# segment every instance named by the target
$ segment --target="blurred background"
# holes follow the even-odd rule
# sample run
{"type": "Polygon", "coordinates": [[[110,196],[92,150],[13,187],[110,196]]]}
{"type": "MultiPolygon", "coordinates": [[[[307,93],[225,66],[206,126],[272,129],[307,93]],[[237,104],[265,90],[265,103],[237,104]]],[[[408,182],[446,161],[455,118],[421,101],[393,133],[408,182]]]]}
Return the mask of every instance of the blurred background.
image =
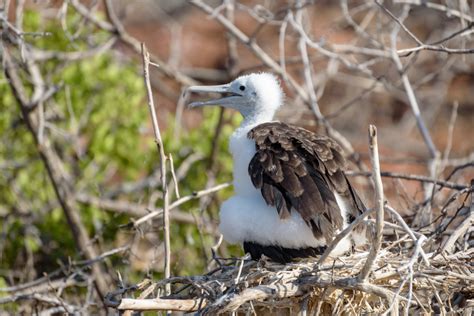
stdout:
{"type": "MultiPolygon", "coordinates": [[[[222,84],[248,72],[269,71],[279,75],[287,100],[277,119],[332,136],[344,147],[349,162],[350,178],[369,207],[374,196],[368,176],[367,125],[376,124],[387,200],[413,225],[421,229],[440,224],[458,210],[468,191],[462,191],[474,176],[474,20],[472,3],[465,1],[363,1],[187,1],[125,0],[88,1],[4,0],[0,2],[2,71],[0,82],[0,304],[5,313],[60,312],[70,308],[93,313],[101,310],[101,296],[120,286],[163,277],[164,254],[161,209],[163,202],[159,155],[154,140],[145,91],[140,43],[144,42],[151,55],[150,78],[165,151],[173,160],[167,164],[170,203],[188,196],[192,199],[170,210],[171,275],[203,274],[215,267],[214,257],[243,256],[240,246],[218,243],[218,207],[232,192],[232,187],[215,187],[232,180],[232,160],[227,151],[228,138],[241,119],[238,113],[218,109],[186,110],[185,87],[194,84],[222,84]],[[55,292],[53,304],[32,294],[55,292]],[[139,222],[140,218],[154,211],[158,216],[139,222]],[[194,199],[193,193],[208,189],[212,191],[194,199]],[[435,178],[447,185],[432,186],[435,178]],[[20,304],[23,299],[33,304],[20,304]]],[[[448,223],[442,233],[450,233],[448,223]]]]}

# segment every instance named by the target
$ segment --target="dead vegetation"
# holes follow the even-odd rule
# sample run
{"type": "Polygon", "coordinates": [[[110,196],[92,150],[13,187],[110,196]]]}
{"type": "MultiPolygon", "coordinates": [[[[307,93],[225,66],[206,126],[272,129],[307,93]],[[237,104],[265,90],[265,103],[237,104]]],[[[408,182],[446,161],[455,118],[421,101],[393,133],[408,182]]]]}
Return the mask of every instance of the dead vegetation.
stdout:
{"type": "MultiPolygon", "coordinates": [[[[71,0],[58,3],[55,11],[73,10],[82,17],[83,24],[105,33],[108,39],[83,51],[47,51],[24,44],[21,20],[25,3],[5,1],[2,13],[2,57],[6,80],[34,143],[69,229],[75,237],[76,249],[82,258],[43,276],[42,267],[34,267],[41,276],[1,288],[0,305],[30,301],[24,311],[50,314],[122,311],[197,311],[204,314],[228,313],[337,314],[471,314],[474,307],[473,241],[474,203],[472,124],[474,105],[472,101],[473,37],[474,17],[467,1],[341,1],[330,3],[303,1],[248,2],[224,1],[216,7],[199,0],[183,4],[186,14],[164,13],[170,22],[166,26],[174,36],[168,45],[158,45],[156,40],[144,38],[149,20],[144,18],[134,25],[127,25],[118,2],[110,0],[86,2],[71,0]],[[176,114],[176,126],[193,125],[196,116],[183,114],[182,89],[199,81],[226,81],[241,73],[261,70],[270,71],[280,76],[292,107],[283,108],[279,118],[328,134],[340,143],[351,162],[349,174],[372,208],[356,220],[373,227],[371,247],[334,259],[326,254],[321,257],[284,266],[266,261],[253,262],[243,258],[221,258],[227,251],[207,210],[212,201],[209,195],[229,185],[216,183],[216,156],[221,148],[214,146],[209,156],[207,184],[200,191],[181,197],[178,189],[195,161],[203,158],[194,156],[175,166],[161,139],[159,126],[167,125],[166,109],[176,114]],[[142,204],[126,194],[125,184],[116,185],[127,200],[80,191],[74,179],[67,173],[69,161],[52,135],[44,130],[52,120],[48,112],[55,95],[61,88],[50,83],[48,75],[40,70],[51,59],[70,63],[103,53],[112,47],[143,58],[144,76],[161,167],[154,175],[133,184],[133,190],[152,189],[160,193],[142,204]],[[134,241],[154,232],[153,222],[161,228],[156,245],[147,249],[156,270],[162,268],[164,279],[147,279],[130,286],[126,276],[116,273],[108,258],[117,254],[131,260],[141,254],[132,241],[118,246],[100,245],[101,233],[90,237],[78,208],[83,204],[127,215],[134,241]],[[212,259],[206,261],[207,273],[194,276],[172,276],[172,261],[178,261],[181,249],[171,249],[170,227],[178,223],[198,226],[200,235],[213,236],[212,259]],[[181,25],[186,25],[218,53],[225,46],[225,57],[211,57],[196,52],[213,52],[188,36],[179,37],[181,25]],[[192,199],[201,199],[202,219],[177,208],[192,199]],[[158,47],[149,55],[140,44],[142,40],[153,46],[172,47],[166,56],[158,47]],[[368,151],[365,130],[374,121],[380,134],[371,126],[368,151]]],[[[222,112],[213,137],[216,144],[225,122],[222,112]]],[[[22,213],[10,215],[0,207],[1,218],[22,217],[22,213]]],[[[143,0],[139,5],[151,5],[143,0]]]]}

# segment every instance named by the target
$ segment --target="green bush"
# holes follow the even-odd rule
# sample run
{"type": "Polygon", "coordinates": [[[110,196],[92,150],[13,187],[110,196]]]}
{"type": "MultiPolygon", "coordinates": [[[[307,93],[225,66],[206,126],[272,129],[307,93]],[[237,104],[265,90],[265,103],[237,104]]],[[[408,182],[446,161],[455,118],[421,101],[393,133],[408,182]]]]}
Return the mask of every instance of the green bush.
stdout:
{"type": "MultiPolygon", "coordinates": [[[[158,154],[153,140],[140,63],[111,52],[72,62],[52,60],[40,64],[41,71],[48,83],[62,88],[44,105],[48,124],[44,131],[64,163],[64,169],[74,184],[75,190],[101,197],[121,183],[137,181],[152,174],[159,168],[158,154]]],[[[18,106],[4,76],[0,88],[0,151],[0,204],[2,244],[0,263],[0,284],[10,278],[9,271],[23,269],[27,258],[33,258],[34,273],[38,276],[59,268],[59,262],[68,263],[69,258],[80,259],[70,231],[32,137],[24,123],[18,106]]],[[[43,50],[58,51],[76,51],[86,48],[91,38],[96,42],[104,41],[106,33],[81,25],[82,18],[69,11],[65,30],[61,28],[58,20],[45,20],[35,11],[25,11],[25,32],[48,32],[47,36],[24,36],[27,43],[43,50]]],[[[202,240],[195,225],[171,223],[172,247],[175,274],[202,273],[205,265],[202,255],[214,241],[214,236],[205,236],[202,240]]],[[[209,157],[218,117],[218,109],[206,109],[202,125],[198,129],[182,132],[179,139],[173,138],[174,122],[162,133],[166,152],[172,153],[176,169],[190,153],[199,152],[205,157],[209,157]]],[[[131,218],[78,203],[81,215],[91,237],[97,237],[103,251],[119,246],[118,236],[121,232],[131,237],[135,232],[121,226],[130,222],[131,218]]],[[[225,114],[226,124],[219,139],[219,154],[217,158],[216,175],[218,183],[231,180],[231,159],[226,150],[228,137],[239,119],[230,113],[225,114]]],[[[179,186],[182,196],[204,188],[209,161],[204,159],[195,163],[179,186]]],[[[129,272],[127,278],[138,281],[143,277],[143,271],[130,271],[128,257],[120,255],[110,258],[113,276],[116,270],[129,272]]],[[[146,204],[155,189],[117,196],[131,202],[146,204]]],[[[200,215],[198,200],[182,205],[181,210],[200,215]]],[[[207,212],[212,218],[217,219],[218,203],[213,203],[207,212]]],[[[217,194],[221,198],[228,196],[231,188],[217,194]]],[[[171,115],[166,121],[175,122],[171,115]]]]}

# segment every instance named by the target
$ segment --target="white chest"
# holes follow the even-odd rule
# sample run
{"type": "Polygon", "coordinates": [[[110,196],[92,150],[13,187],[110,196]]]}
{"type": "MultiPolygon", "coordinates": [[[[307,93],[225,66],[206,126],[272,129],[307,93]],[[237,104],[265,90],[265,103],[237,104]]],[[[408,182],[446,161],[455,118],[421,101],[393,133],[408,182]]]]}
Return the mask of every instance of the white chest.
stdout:
{"type": "Polygon", "coordinates": [[[233,157],[233,176],[234,190],[236,195],[244,196],[248,196],[250,195],[255,196],[259,194],[259,192],[252,184],[248,171],[248,167],[251,160],[256,153],[255,142],[247,137],[247,134],[251,127],[247,128],[240,128],[236,130],[230,139],[230,151],[233,157]]]}

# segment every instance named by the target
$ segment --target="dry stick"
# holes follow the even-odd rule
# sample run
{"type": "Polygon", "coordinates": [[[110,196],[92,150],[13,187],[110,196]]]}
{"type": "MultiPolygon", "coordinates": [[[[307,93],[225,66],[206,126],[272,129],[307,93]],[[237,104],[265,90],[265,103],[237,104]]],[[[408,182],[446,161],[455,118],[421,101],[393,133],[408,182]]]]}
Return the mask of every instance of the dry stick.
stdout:
{"type": "MultiPolygon", "coordinates": [[[[411,84],[407,75],[404,69],[398,54],[396,50],[396,36],[399,32],[394,32],[391,36],[391,43],[392,47],[391,52],[392,59],[396,66],[396,67],[400,74],[404,88],[407,94],[408,99],[417,123],[418,127],[427,146],[431,156],[431,158],[435,158],[437,155],[437,150],[432,140],[428,130],[423,120],[417,100],[411,84]]],[[[397,19],[395,20],[402,25],[404,25],[397,19]]]]}
{"type": "Polygon", "coordinates": [[[336,236],[336,237],[328,246],[318,261],[318,266],[321,266],[324,262],[329,256],[330,254],[340,241],[345,237],[353,230],[355,226],[362,222],[366,217],[374,211],[374,209],[371,209],[367,210],[358,216],[355,220],[336,236]]]}
{"type": "MultiPolygon", "coordinates": [[[[106,13],[112,24],[115,31],[123,42],[130,46],[135,52],[139,53],[141,50],[141,46],[139,41],[129,34],[128,34],[115,13],[112,0],[104,0],[105,8],[106,13]]],[[[148,57],[155,63],[161,66],[156,69],[162,73],[169,78],[171,78],[180,83],[187,86],[192,85],[196,85],[196,81],[180,72],[179,70],[169,65],[161,60],[158,56],[152,54],[148,57]]]]}
{"type": "MultiPolygon", "coordinates": [[[[464,190],[470,187],[467,185],[454,183],[454,182],[445,181],[426,176],[411,174],[413,175],[393,172],[385,172],[383,171],[379,173],[383,177],[394,178],[412,181],[417,181],[422,182],[433,183],[442,187],[458,190],[464,190]]],[[[357,171],[347,171],[344,173],[348,176],[364,176],[369,177],[373,175],[373,172],[357,171]]]]}
{"type": "Polygon", "coordinates": [[[471,193],[469,209],[469,216],[463,220],[463,221],[455,230],[448,239],[442,248],[442,252],[447,251],[445,252],[451,253],[453,252],[455,244],[458,238],[462,236],[473,224],[474,226],[474,178],[471,182],[471,189],[472,189],[471,193]]]}
{"type": "Polygon", "coordinates": [[[40,278],[30,282],[8,287],[0,288],[0,293],[5,292],[13,292],[17,295],[21,295],[45,292],[60,288],[64,288],[77,285],[81,285],[77,277],[82,275],[84,269],[96,262],[101,261],[108,257],[117,253],[125,251],[129,249],[127,245],[103,253],[92,260],[72,261],[66,266],[64,266],[40,278]],[[59,275],[63,274],[65,270],[70,271],[77,268],[81,268],[69,275],[53,279],[59,275]]]}
{"type": "Polygon", "coordinates": [[[421,247],[426,238],[423,234],[416,242],[415,246],[415,250],[412,256],[408,262],[404,265],[398,268],[398,273],[405,270],[409,270],[407,275],[402,280],[396,292],[396,295],[393,299],[389,307],[383,315],[389,315],[387,314],[393,310],[391,309],[397,306],[398,302],[396,298],[403,288],[408,279],[409,283],[409,293],[406,305],[405,313],[407,316],[411,304],[411,300],[413,284],[413,265],[415,264],[419,254],[423,251],[421,247]]]}
{"type": "Polygon", "coordinates": [[[465,233],[469,230],[468,229],[473,227],[474,223],[474,211],[472,211],[473,207],[471,207],[471,211],[469,216],[458,226],[450,236],[446,242],[441,251],[445,251],[451,254],[454,250],[455,242],[465,233]]]}
{"type": "MultiPolygon", "coordinates": [[[[157,118],[154,103],[149,74],[149,67],[150,59],[144,43],[142,43],[141,47],[143,64],[144,78],[147,94],[149,111],[151,116],[156,145],[157,145],[160,156],[161,180],[163,195],[163,220],[164,242],[165,253],[164,266],[165,278],[170,278],[170,259],[171,255],[170,248],[170,234],[169,230],[170,226],[169,219],[169,206],[168,187],[166,179],[166,164],[167,158],[165,153],[157,118]]],[[[171,293],[171,288],[169,283],[165,287],[166,296],[171,293]]]]}
{"type": "MultiPolygon", "coordinates": [[[[382,49],[383,45],[377,40],[370,35],[370,34],[366,32],[366,27],[361,26],[356,22],[354,20],[351,15],[349,11],[348,2],[347,0],[341,0],[340,3],[341,10],[347,24],[351,26],[356,33],[366,40],[370,42],[371,46],[378,47],[376,48],[382,49]]],[[[373,14],[374,10],[372,9],[371,9],[369,14],[373,14]]],[[[367,4],[373,7],[373,5],[369,3],[367,4]]]]}
{"type": "MultiPolygon", "coordinates": [[[[224,118],[225,108],[220,108],[219,116],[218,121],[216,125],[214,134],[212,140],[211,152],[210,152],[208,161],[207,170],[207,180],[205,186],[207,188],[214,186],[216,180],[217,160],[219,149],[219,139],[221,135],[224,124],[224,118]]],[[[207,254],[205,250],[205,240],[202,233],[203,229],[203,223],[202,218],[195,216],[195,223],[198,229],[200,242],[201,242],[203,251],[202,255],[202,259],[206,266],[209,261],[209,264],[215,263],[214,259],[210,262],[207,254]]],[[[212,201],[211,197],[207,197],[200,200],[199,207],[201,210],[203,216],[207,210],[209,205],[212,201]]],[[[216,236],[220,235],[218,233],[216,236]]]]}
{"type": "Polygon", "coordinates": [[[371,248],[367,259],[358,277],[359,282],[365,282],[371,270],[381,246],[384,222],[384,201],[383,186],[380,174],[380,169],[378,149],[377,138],[377,128],[373,125],[369,125],[369,142],[370,158],[373,170],[373,179],[375,186],[375,199],[376,221],[376,232],[373,244],[371,248]]]}
{"type": "MultiPolygon", "coordinates": [[[[80,194],[76,194],[76,201],[80,203],[88,205],[92,205],[103,210],[108,211],[124,214],[126,214],[131,217],[141,217],[150,214],[150,212],[156,211],[158,210],[154,208],[150,208],[146,205],[142,204],[129,202],[125,200],[116,200],[104,198],[100,198],[93,195],[82,193],[78,193],[80,194]]],[[[191,224],[195,224],[194,217],[190,213],[179,210],[175,210],[172,212],[170,212],[170,219],[177,222],[191,224]]],[[[162,210],[157,211],[162,215],[162,210]]],[[[172,208],[170,205],[170,211],[172,208]]]]}
{"type": "Polygon", "coordinates": [[[286,16],[282,23],[280,27],[279,34],[279,61],[280,67],[282,70],[282,77],[285,82],[287,82],[286,62],[285,45],[285,37],[288,24],[288,16],[286,16]]]}
{"type": "Polygon", "coordinates": [[[80,307],[66,303],[62,300],[58,298],[46,295],[35,293],[28,295],[14,295],[8,297],[0,298],[0,304],[3,304],[13,302],[17,302],[27,300],[34,300],[41,303],[62,307],[60,311],[66,314],[76,314],[80,309],[80,307]]]}
{"type": "MultiPolygon", "coordinates": [[[[318,121],[322,121],[324,118],[321,112],[319,107],[316,93],[313,81],[312,70],[312,65],[310,62],[305,38],[300,34],[300,37],[298,41],[298,48],[300,52],[303,63],[304,74],[306,89],[309,95],[310,105],[311,108],[318,121]]],[[[303,12],[301,7],[296,13],[296,20],[298,24],[303,25],[303,12]]],[[[302,0],[298,0],[296,4],[300,5],[302,4],[302,0]]]]}
{"type": "MultiPolygon", "coordinates": [[[[296,21],[295,17],[291,11],[288,14],[288,21],[295,31],[297,31],[305,40],[308,46],[316,50],[324,56],[328,58],[333,59],[339,61],[349,69],[356,69],[366,75],[373,77],[372,72],[368,69],[366,65],[362,64],[356,64],[334,51],[332,51],[324,47],[319,43],[312,40],[310,35],[307,34],[304,28],[301,24],[296,21]]],[[[358,48],[358,49],[363,51],[368,49],[358,48]]],[[[385,56],[383,52],[378,55],[385,56]]],[[[374,51],[379,51],[377,50],[371,50],[374,51]]]]}
{"type": "MultiPolygon", "coordinates": [[[[428,148],[431,158],[432,158],[428,164],[428,168],[432,177],[436,176],[436,171],[439,161],[439,153],[433,141],[421,115],[420,109],[413,89],[396,49],[397,43],[397,37],[401,26],[405,28],[402,21],[408,16],[408,7],[404,7],[404,11],[399,19],[391,14],[391,18],[395,20],[397,24],[395,26],[390,36],[391,50],[390,50],[392,59],[401,77],[402,82],[408,98],[410,106],[415,117],[418,128],[421,133],[425,143],[428,148]]],[[[424,207],[417,215],[415,218],[415,222],[419,222],[419,224],[424,225],[428,222],[431,222],[432,215],[430,207],[424,207]]],[[[432,201],[435,190],[435,185],[425,185],[425,198],[430,198],[432,201]]]]}
{"type": "Polygon", "coordinates": [[[171,153],[168,156],[169,166],[170,164],[170,169],[174,186],[174,193],[176,194],[176,198],[180,199],[179,186],[178,182],[174,168],[174,162],[171,153]]]}
{"type": "MultiPolygon", "coordinates": [[[[123,182],[117,185],[113,188],[107,192],[103,194],[103,197],[108,198],[115,198],[122,194],[130,194],[135,192],[139,192],[146,189],[153,189],[161,184],[158,178],[159,170],[152,173],[152,174],[142,179],[136,181],[128,182],[123,182]]],[[[179,167],[176,171],[176,179],[178,183],[184,178],[194,163],[204,158],[200,153],[193,153],[184,159],[181,163],[179,167]]],[[[145,214],[140,214],[141,217],[145,214]]]]}
{"type": "Polygon", "coordinates": [[[375,3],[388,15],[408,34],[418,45],[424,45],[424,43],[417,38],[399,19],[389,10],[381,3],[380,2],[376,0],[375,3]]]}
{"type": "Polygon", "coordinates": [[[83,51],[75,51],[67,52],[51,50],[43,50],[32,47],[28,49],[32,52],[29,61],[46,61],[52,59],[56,59],[66,61],[71,61],[87,59],[92,57],[103,53],[110,50],[115,43],[117,42],[118,38],[117,36],[111,36],[108,40],[101,44],[87,50],[83,51]]]}
{"type": "Polygon", "coordinates": [[[474,17],[470,15],[455,9],[447,7],[447,6],[440,4],[427,1],[415,0],[396,0],[393,2],[400,4],[407,4],[421,6],[446,13],[446,16],[451,17],[457,17],[465,20],[470,22],[474,22],[474,17]]]}
{"type": "Polygon", "coordinates": [[[93,24],[102,29],[111,33],[115,31],[115,29],[113,25],[112,25],[106,21],[98,19],[87,7],[82,4],[80,0],[69,0],[68,2],[72,5],[77,12],[88,20],[93,24]]]}
{"type": "MultiPolygon", "coordinates": [[[[287,73],[277,64],[278,69],[272,68],[280,74],[285,76],[287,83],[288,81],[298,94],[309,106],[313,114],[319,122],[322,122],[327,131],[328,136],[334,138],[344,149],[349,155],[354,154],[354,149],[350,143],[344,136],[331,126],[331,124],[326,120],[324,118],[312,101],[307,92],[300,86],[297,87],[292,81],[292,77],[287,73]],[[303,89],[304,95],[299,92],[303,89]]],[[[306,33],[302,25],[297,22],[292,12],[290,10],[285,21],[289,22],[292,27],[298,32],[302,40],[304,39],[306,45],[316,50],[324,56],[333,59],[338,60],[351,69],[351,63],[337,54],[327,50],[317,43],[313,42],[306,33]]],[[[363,70],[358,68],[361,72],[363,70]]]]}
{"type": "Polygon", "coordinates": [[[435,45],[431,45],[423,44],[425,45],[415,47],[413,48],[401,49],[397,50],[397,54],[402,57],[405,57],[415,52],[426,50],[430,51],[441,52],[449,54],[470,54],[474,53],[474,48],[468,48],[464,49],[460,48],[450,48],[442,46],[435,45]]]}
{"type": "MultiPolygon", "coordinates": [[[[414,242],[417,243],[419,239],[426,239],[425,235],[424,237],[421,233],[420,238],[416,238],[414,231],[408,226],[402,217],[395,209],[388,205],[384,206],[395,218],[407,233],[414,242]]],[[[422,257],[425,262],[428,266],[430,265],[429,261],[423,249],[421,247],[420,252],[422,257]]]]}
{"type": "Polygon", "coordinates": [[[23,288],[24,284],[14,286],[0,289],[0,292],[2,292],[2,297],[8,297],[3,293],[14,293],[14,296],[25,295],[37,294],[45,292],[49,292],[61,288],[66,288],[74,286],[79,286],[81,283],[74,277],[78,274],[73,274],[72,277],[62,278],[55,280],[50,280],[49,276],[41,278],[42,283],[36,285],[23,288]]]}
{"type": "MultiPolygon", "coordinates": [[[[191,195],[185,196],[175,201],[169,205],[169,209],[171,210],[191,200],[196,199],[201,197],[218,191],[230,186],[230,183],[224,183],[207,189],[195,192],[191,195]]],[[[140,218],[134,222],[134,227],[137,228],[142,224],[150,220],[155,217],[159,216],[163,214],[163,209],[158,209],[140,218]]]]}
{"type": "Polygon", "coordinates": [[[152,299],[135,299],[123,298],[116,310],[152,311],[161,311],[166,310],[175,311],[192,312],[206,306],[206,301],[201,301],[201,299],[158,299],[160,298],[152,299]]]}
{"type": "MultiPolygon", "coordinates": [[[[234,36],[230,36],[228,33],[227,37],[228,57],[228,71],[230,76],[233,77],[238,73],[238,68],[239,57],[237,47],[237,42],[234,36]]],[[[226,16],[230,21],[234,22],[235,0],[225,0],[226,11],[225,12],[226,16]]]]}
{"type": "Polygon", "coordinates": [[[374,2],[401,27],[419,46],[412,48],[397,50],[397,54],[401,56],[407,56],[414,52],[423,50],[427,50],[443,52],[450,54],[466,54],[473,53],[474,51],[472,48],[464,49],[448,48],[440,45],[436,45],[456,36],[469,29],[473,26],[471,20],[469,25],[461,30],[452,34],[445,39],[433,44],[425,44],[416,37],[395,15],[378,1],[374,2]]]}
{"type": "Polygon", "coordinates": [[[455,101],[452,109],[451,116],[449,122],[446,140],[446,144],[443,155],[441,165],[443,169],[446,167],[452,147],[453,135],[455,125],[458,113],[459,102],[455,101]]]}
{"type": "MultiPolygon", "coordinates": [[[[250,49],[266,66],[270,68],[275,72],[280,75],[287,75],[283,70],[278,63],[274,61],[272,57],[267,54],[256,42],[254,39],[250,38],[245,34],[238,28],[228,19],[224,15],[215,12],[213,8],[202,1],[198,0],[190,0],[189,2],[200,9],[209,14],[223,26],[231,34],[250,49]]],[[[303,100],[308,101],[308,95],[301,85],[298,84],[292,77],[288,76],[287,78],[290,85],[297,93],[303,100]]]]}
{"type": "MultiPolygon", "coordinates": [[[[104,0],[105,11],[111,23],[107,21],[98,19],[91,10],[82,4],[81,1],[75,0],[69,0],[74,9],[83,17],[88,20],[99,28],[105,31],[116,34],[122,41],[128,45],[138,54],[141,50],[140,43],[134,38],[128,34],[120,22],[113,9],[112,1],[104,0]]],[[[184,85],[195,85],[196,81],[182,73],[178,70],[166,64],[157,56],[152,54],[151,59],[153,63],[161,65],[159,66],[158,71],[180,83],[184,85]]]]}

